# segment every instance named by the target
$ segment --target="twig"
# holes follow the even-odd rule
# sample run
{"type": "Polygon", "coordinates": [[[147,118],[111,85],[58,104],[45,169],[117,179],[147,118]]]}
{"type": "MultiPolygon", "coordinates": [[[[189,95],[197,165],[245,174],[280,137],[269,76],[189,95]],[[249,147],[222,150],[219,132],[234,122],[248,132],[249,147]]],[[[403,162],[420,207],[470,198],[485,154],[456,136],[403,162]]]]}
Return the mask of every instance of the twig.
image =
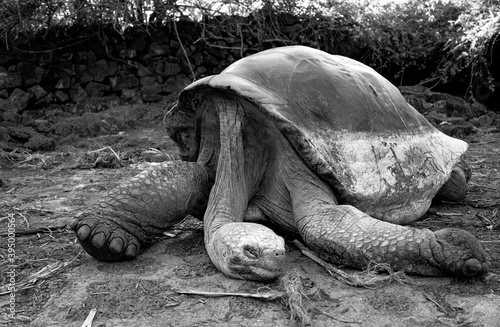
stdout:
{"type": "Polygon", "coordinates": [[[117,153],[109,146],[106,146],[106,147],[99,149],[87,152],[89,153],[93,153],[102,151],[108,149],[112,152],[117,159],[117,160],[121,162],[121,160],[117,153]]]}
{"type": "Polygon", "coordinates": [[[193,70],[192,65],[190,61],[186,51],[184,47],[177,28],[177,24],[174,17],[172,20],[174,28],[174,33],[175,31],[176,36],[184,55],[189,67],[190,71],[192,75],[192,79],[193,83],[196,79],[196,76],[193,70]]]}
{"type": "Polygon", "coordinates": [[[228,292],[213,292],[207,291],[185,290],[174,290],[177,294],[196,295],[211,297],[223,297],[232,296],[248,298],[254,298],[268,300],[274,300],[283,298],[286,294],[282,292],[273,291],[264,293],[250,293],[228,292]]]}
{"type": "Polygon", "coordinates": [[[435,304],[443,313],[447,314],[450,312],[435,300],[428,294],[426,292],[422,292],[422,293],[427,299],[435,304]]]}
{"type": "Polygon", "coordinates": [[[22,213],[18,212],[18,215],[22,217],[25,222],[28,229],[30,228],[29,222],[28,220],[22,213]]]}
{"type": "Polygon", "coordinates": [[[97,310],[98,309],[94,308],[92,309],[91,309],[86,319],[81,326],[82,327],[91,327],[93,322],[93,320],[97,312],[97,310]]]}

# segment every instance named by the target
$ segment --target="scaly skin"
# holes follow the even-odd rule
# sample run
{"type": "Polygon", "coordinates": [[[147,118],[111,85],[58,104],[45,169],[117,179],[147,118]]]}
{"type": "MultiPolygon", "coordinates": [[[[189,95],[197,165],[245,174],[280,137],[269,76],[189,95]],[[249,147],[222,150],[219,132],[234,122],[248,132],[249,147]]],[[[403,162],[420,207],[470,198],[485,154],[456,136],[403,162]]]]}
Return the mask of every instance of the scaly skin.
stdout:
{"type": "Polygon", "coordinates": [[[210,192],[211,182],[206,169],[197,163],[174,161],[159,165],[140,174],[109,192],[73,221],[70,226],[75,231],[82,246],[87,252],[97,259],[103,261],[120,261],[134,258],[138,253],[142,244],[146,242],[149,237],[160,234],[165,230],[182,220],[188,214],[200,216],[204,213],[210,192]]]}

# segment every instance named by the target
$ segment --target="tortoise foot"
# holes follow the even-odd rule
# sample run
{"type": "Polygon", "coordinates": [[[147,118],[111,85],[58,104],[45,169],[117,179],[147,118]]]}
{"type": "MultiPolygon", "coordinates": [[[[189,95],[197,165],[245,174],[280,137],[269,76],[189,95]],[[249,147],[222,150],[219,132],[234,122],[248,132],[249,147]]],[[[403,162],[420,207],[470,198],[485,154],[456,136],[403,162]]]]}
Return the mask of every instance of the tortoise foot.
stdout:
{"type": "Polygon", "coordinates": [[[487,258],[485,251],[481,245],[474,236],[463,230],[455,228],[447,228],[436,231],[435,234],[442,248],[441,261],[446,270],[454,274],[469,277],[482,275],[488,273],[490,267],[490,263],[487,258]]]}
{"type": "Polygon", "coordinates": [[[137,256],[140,248],[140,242],[136,237],[117,224],[112,221],[106,220],[102,221],[91,217],[87,217],[82,219],[76,218],[71,222],[70,227],[74,230],[79,241],[84,250],[93,257],[101,261],[111,262],[129,260],[137,256]]]}

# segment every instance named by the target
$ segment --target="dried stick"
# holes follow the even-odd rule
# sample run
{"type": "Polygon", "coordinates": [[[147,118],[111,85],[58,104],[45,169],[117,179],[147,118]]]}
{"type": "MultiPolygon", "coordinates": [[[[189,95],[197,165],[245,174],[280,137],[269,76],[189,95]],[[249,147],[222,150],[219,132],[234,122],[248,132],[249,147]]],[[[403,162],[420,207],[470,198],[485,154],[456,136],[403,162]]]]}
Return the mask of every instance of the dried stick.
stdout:
{"type": "Polygon", "coordinates": [[[180,294],[193,295],[197,295],[209,297],[221,297],[232,296],[248,298],[252,298],[268,300],[274,300],[282,298],[287,294],[283,292],[272,291],[263,293],[251,293],[229,292],[212,292],[208,291],[186,290],[173,290],[177,293],[180,294]]]}

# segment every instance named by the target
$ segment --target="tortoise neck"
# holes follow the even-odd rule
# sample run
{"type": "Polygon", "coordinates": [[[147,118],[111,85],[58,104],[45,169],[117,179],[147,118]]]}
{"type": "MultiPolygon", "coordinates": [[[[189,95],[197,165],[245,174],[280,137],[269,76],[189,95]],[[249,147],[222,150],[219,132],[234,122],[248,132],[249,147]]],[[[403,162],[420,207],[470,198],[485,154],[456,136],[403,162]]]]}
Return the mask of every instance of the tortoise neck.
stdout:
{"type": "Polygon", "coordinates": [[[230,99],[223,99],[223,101],[217,101],[217,108],[220,125],[220,147],[216,172],[215,183],[212,189],[204,219],[204,224],[206,241],[209,242],[211,235],[223,225],[232,222],[239,222],[243,221],[244,216],[250,196],[250,192],[245,174],[245,156],[243,144],[242,128],[244,117],[244,113],[243,109],[236,100],[230,99]]]}

